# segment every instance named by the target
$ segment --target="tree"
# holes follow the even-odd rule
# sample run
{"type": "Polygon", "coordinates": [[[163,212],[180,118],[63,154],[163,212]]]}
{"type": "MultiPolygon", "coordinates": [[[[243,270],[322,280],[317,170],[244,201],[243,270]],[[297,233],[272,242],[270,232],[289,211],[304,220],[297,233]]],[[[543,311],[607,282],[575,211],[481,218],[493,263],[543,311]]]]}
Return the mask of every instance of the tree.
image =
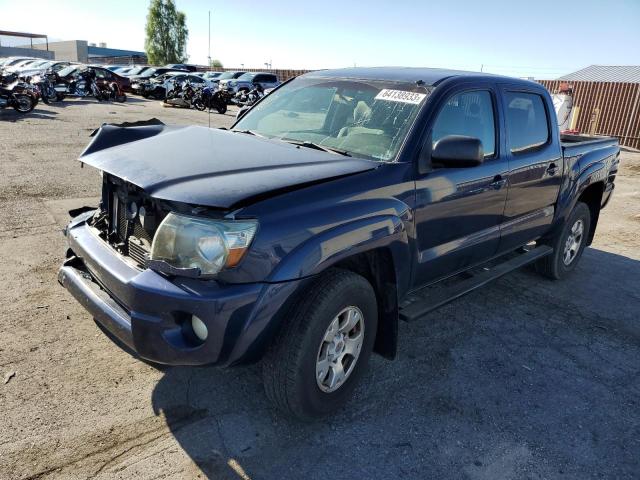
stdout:
{"type": "Polygon", "coordinates": [[[213,68],[223,68],[223,65],[221,61],[217,59],[212,59],[211,62],[210,67],[213,68]]]}
{"type": "Polygon", "coordinates": [[[147,17],[145,49],[149,63],[157,65],[172,63],[181,63],[186,61],[186,44],[188,36],[188,30],[186,26],[186,17],[184,13],[177,11],[174,0],[151,0],[147,17]]]}

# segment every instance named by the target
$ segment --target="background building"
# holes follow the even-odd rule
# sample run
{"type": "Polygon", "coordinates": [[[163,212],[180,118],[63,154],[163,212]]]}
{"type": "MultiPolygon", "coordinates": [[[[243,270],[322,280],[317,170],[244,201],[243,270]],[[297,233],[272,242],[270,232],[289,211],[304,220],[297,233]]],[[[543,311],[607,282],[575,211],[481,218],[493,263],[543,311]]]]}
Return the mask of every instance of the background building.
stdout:
{"type": "Polygon", "coordinates": [[[573,88],[574,96],[573,118],[571,126],[582,133],[597,135],[607,135],[617,137],[622,145],[640,149],[640,66],[612,66],[593,65],[561,77],[555,80],[539,80],[552,93],[560,89],[561,84],[568,84],[573,88]]]}
{"type": "Polygon", "coordinates": [[[103,59],[121,59],[120,63],[135,63],[147,63],[146,52],[132,50],[108,48],[105,43],[89,43],[85,40],[54,41],[50,42],[47,35],[18,32],[0,31],[0,57],[9,56],[18,56],[33,57],[85,63],[115,63],[106,61],[103,59]]]}

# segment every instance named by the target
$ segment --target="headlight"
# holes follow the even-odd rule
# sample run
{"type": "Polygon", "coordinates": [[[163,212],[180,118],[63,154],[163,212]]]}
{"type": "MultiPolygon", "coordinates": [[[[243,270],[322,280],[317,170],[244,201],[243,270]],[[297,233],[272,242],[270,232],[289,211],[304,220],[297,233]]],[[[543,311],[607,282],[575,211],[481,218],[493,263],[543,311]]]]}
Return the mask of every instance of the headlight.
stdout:
{"type": "Polygon", "coordinates": [[[228,86],[233,87],[234,87],[238,84],[235,82],[230,82],[229,81],[228,86]]]}
{"type": "Polygon", "coordinates": [[[151,249],[150,260],[155,262],[156,269],[161,270],[163,264],[168,265],[171,269],[170,273],[180,274],[179,269],[192,276],[213,275],[224,269],[236,266],[245,254],[257,230],[257,222],[251,221],[236,221],[216,220],[169,213],[160,224],[155,234],[151,249]]]}

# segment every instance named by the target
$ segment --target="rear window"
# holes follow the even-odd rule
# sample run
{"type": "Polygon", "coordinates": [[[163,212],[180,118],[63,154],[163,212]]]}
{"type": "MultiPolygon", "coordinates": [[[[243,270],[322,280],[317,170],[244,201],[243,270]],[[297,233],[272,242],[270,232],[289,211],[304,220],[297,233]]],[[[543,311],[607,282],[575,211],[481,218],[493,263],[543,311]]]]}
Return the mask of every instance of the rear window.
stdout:
{"type": "Polygon", "coordinates": [[[521,153],[535,149],[547,143],[549,139],[549,127],[544,102],[541,96],[533,93],[515,92],[505,92],[506,108],[507,134],[509,143],[509,147],[512,153],[521,153]]]}

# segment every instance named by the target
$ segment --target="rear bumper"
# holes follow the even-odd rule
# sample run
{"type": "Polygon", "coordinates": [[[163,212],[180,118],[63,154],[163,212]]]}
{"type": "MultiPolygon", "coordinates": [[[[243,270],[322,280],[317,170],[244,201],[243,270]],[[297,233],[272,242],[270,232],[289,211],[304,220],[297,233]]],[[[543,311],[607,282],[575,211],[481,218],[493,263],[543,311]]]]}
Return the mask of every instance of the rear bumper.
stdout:
{"type": "Polygon", "coordinates": [[[85,223],[71,223],[67,230],[69,245],[68,258],[59,271],[58,280],[107,331],[140,356],[154,362],[175,365],[196,365],[215,364],[224,366],[251,361],[260,357],[276,325],[280,308],[298,287],[298,281],[273,284],[260,283],[223,286],[214,281],[166,277],[152,270],[140,270],[131,265],[93,232],[85,223]],[[192,314],[201,319],[208,327],[208,336],[204,342],[195,341],[190,326],[192,314]]]}

